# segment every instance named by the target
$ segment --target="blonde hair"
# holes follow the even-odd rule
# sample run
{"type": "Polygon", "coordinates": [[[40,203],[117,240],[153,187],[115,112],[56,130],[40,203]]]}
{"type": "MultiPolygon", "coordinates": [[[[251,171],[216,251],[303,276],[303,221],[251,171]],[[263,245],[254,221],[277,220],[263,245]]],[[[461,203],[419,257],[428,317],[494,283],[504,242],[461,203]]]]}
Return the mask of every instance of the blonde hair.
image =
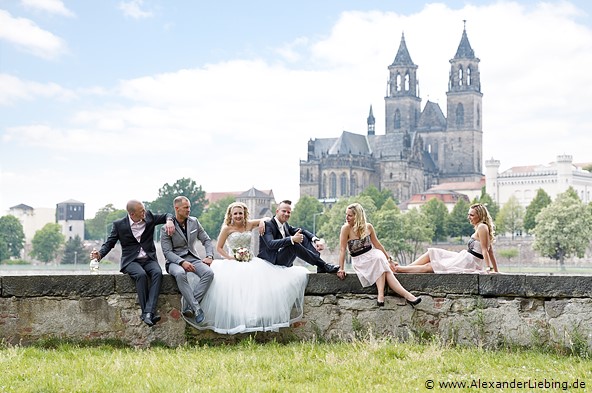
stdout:
{"type": "Polygon", "coordinates": [[[231,225],[232,221],[232,209],[236,207],[241,207],[243,210],[244,216],[243,220],[243,224],[246,228],[249,217],[249,213],[247,205],[241,202],[232,202],[228,207],[225,215],[225,219],[224,221],[227,226],[231,225]]]}
{"type": "Polygon", "coordinates": [[[351,210],[354,214],[354,220],[353,231],[361,240],[366,234],[367,224],[365,212],[362,206],[358,203],[353,203],[347,206],[347,210],[351,210]]]}
{"type": "Polygon", "coordinates": [[[480,203],[470,205],[470,209],[474,210],[479,220],[479,223],[483,223],[487,225],[489,233],[489,237],[490,243],[493,243],[495,236],[495,226],[486,206],[480,203]]]}

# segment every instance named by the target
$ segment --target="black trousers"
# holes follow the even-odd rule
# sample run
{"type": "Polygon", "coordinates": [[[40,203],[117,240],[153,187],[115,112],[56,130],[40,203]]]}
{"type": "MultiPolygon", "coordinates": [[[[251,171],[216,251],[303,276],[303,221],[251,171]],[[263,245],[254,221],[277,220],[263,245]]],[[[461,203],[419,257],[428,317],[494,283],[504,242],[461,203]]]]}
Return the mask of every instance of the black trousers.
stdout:
{"type": "Polygon", "coordinates": [[[293,245],[282,248],[278,253],[278,256],[275,264],[284,266],[291,267],[294,261],[297,257],[312,265],[319,267],[324,267],[327,263],[320,257],[320,253],[316,249],[313,243],[304,235],[302,243],[296,243],[293,245]]]}
{"type": "Polygon", "coordinates": [[[135,260],[126,266],[122,272],[131,276],[131,278],[135,281],[138,298],[143,313],[155,313],[158,299],[162,283],[162,270],[158,262],[150,259],[144,260],[146,261],[135,260]]]}

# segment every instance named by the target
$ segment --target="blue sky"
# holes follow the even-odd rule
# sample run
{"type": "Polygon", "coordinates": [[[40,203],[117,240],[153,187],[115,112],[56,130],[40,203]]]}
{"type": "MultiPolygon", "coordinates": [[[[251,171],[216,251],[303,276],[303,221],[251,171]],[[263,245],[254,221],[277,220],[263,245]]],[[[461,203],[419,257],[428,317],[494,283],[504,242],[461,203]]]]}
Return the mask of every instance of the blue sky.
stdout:
{"type": "Polygon", "coordinates": [[[122,208],[128,199],[154,200],[161,185],[189,176],[209,192],[273,189],[277,199],[299,199],[299,160],[306,158],[306,142],[313,137],[338,137],[343,130],[365,134],[369,105],[373,105],[378,134],[384,133],[384,96],[389,64],[394,59],[403,31],[412,60],[417,64],[422,107],[427,99],[439,103],[445,114],[449,61],[455,54],[466,18],[468,38],[480,62],[483,97],[484,157],[500,159],[502,170],[519,165],[548,164],[559,154],[572,154],[575,162],[591,162],[592,94],[592,6],[589,1],[352,1],[311,1],[287,2],[265,1],[126,1],[0,0],[0,213],[21,202],[36,207],[52,207],[63,200],[76,199],[86,203],[87,219],[108,202],[122,208]]]}

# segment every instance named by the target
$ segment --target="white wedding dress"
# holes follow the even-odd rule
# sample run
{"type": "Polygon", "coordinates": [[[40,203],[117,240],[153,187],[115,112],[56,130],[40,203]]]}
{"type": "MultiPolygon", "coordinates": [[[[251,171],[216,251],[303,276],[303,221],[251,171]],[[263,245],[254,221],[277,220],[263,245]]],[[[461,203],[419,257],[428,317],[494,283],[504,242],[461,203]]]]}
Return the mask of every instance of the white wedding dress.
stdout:
{"type": "MultiPolygon", "coordinates": [[[[214,279],[201,303],[205,316],[204,321],[196,327],[203,330],[209,329],[222,334],[233,334],[258,331],[277,331],[283,327],[287,327],[302,318],[304,294],[308,279],[308,269],[299,266],[287,267],[273,265],[255,256],[250,262],[240,262],[233,260],[214,260],[211,267],[214,272],[214,279]]],[[[228,237],[225,245],[229,255],[233,254],[232,250],[243,246],[252,251],[252,232],[233,232],[228,237]]]]}

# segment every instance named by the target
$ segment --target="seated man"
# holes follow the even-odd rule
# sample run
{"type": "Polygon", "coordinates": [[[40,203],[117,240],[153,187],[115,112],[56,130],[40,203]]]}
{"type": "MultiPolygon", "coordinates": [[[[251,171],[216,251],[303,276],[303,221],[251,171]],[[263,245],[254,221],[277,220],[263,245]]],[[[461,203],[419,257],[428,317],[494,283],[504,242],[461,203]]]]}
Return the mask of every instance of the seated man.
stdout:
{"type": "Polygon", "coordinates": [[[291,201],[285,200],[278,205],[276,211],[276,215],[270,220],[265,222],[265,233],[260,237],[260,241],[258,257],[267,261],[275,265],[280,265],[289,267],[293,265],[293,261],[298,257],[309,264],[317,266],[317,273],[335,273],[339,270],[338,266],[326,263],[321,257],[316,245],[319,240],[315,235],[308,231],[292,227],[288,223],[291,213],[291,201]]]}
{"type": "Polygon", "coordinates": [[[163,253],[166,259],[165,267],[168,273],[175,277],[178,288],[182,295],[182,313],[189,323],[200,324],[204,319],[204,314],[200,304],[213,279],[214,274],[210,267],[213,259],[213,246],[210,238],[204,230],[197,218],[189,216],[190,212],[190,201],[185,196],[177,196],[174,201],[175,216],[174,220],[175,232],[170,236],[163,227],[161,231],[161,244],[163,253]],[[195,246],[198,238],[204,246],[206,251],[206,257],[202,260],[199,256],[195,246]],[[200,279],[193,289],[188,280],[187,274],[196,274],[200,279]]]}

